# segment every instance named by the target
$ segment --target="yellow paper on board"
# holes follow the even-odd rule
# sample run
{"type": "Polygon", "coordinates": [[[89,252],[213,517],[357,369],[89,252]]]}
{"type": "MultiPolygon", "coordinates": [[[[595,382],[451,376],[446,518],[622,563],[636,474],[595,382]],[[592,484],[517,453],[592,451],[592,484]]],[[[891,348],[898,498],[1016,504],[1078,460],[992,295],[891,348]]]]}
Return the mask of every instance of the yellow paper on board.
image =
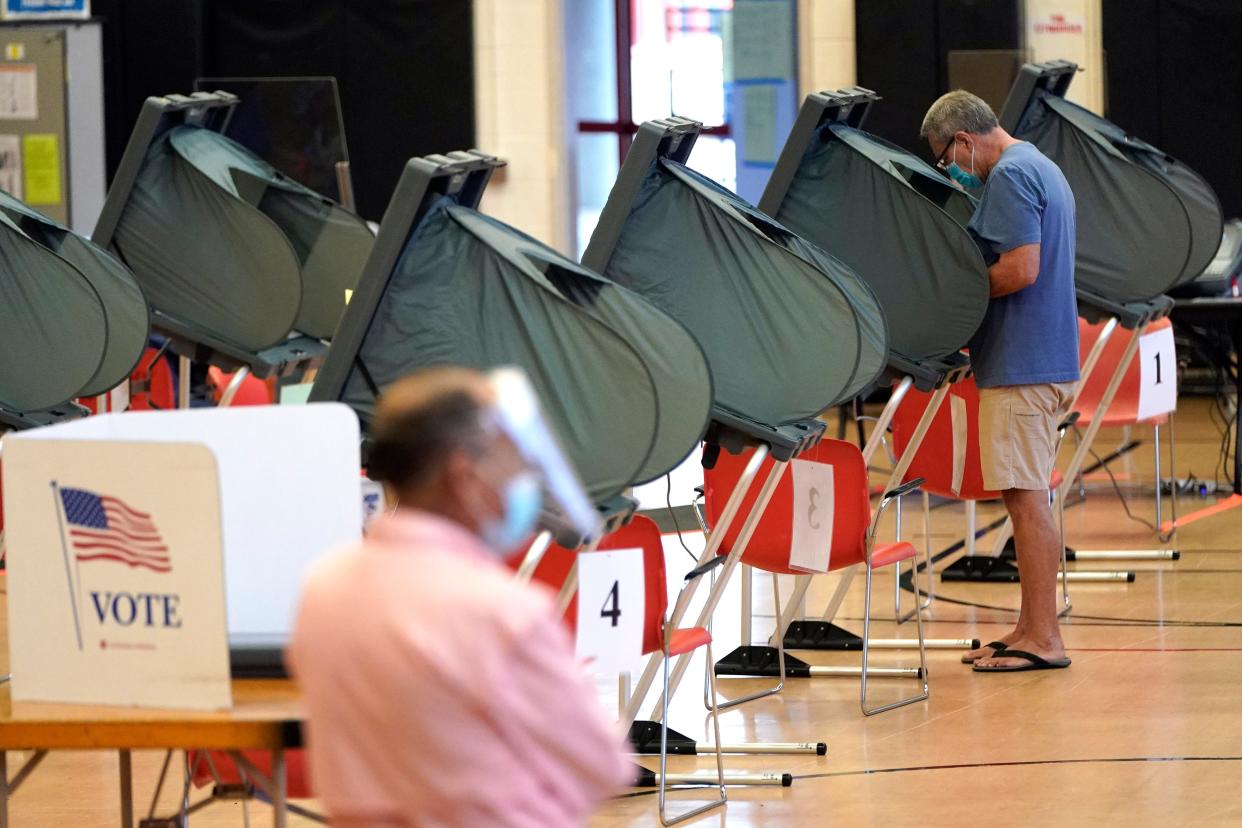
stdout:
{"type": "Polygon", "coordinates": [[[28,134],[23,137],[23,146],[25,201],[32,205],[55,205],[61,203],[61,174],[58,135],[52,134],[28,134]]]}

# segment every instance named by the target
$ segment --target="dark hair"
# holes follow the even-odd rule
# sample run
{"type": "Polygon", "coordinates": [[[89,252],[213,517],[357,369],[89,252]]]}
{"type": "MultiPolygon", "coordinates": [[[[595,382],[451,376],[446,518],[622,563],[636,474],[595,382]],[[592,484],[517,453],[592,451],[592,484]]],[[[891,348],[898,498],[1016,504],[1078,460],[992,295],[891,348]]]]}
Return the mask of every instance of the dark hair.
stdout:
{"type": "Polygon", "coordinates": [[[476,397],[463,390],[454,390],[446,393],[424,405],[378,420],[373,431],[367,459],[367,473],[370,478],[401,490],[420,485],[432,478],[446,459],[455,451],[481,452],[485,444],[485,435],[481,420],[481,406],[476,397]]]}

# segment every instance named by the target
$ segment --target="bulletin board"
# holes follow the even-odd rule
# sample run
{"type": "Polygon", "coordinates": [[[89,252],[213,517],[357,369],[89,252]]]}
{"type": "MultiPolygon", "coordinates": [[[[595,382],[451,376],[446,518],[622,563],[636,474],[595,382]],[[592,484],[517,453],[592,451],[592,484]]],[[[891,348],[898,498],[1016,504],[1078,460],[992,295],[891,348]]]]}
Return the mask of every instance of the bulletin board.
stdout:
{"type": "Polygon", "coordinates": [[[0,188],[63,224],[69,224],[67,166],[66,71],[66,44],[64,30],[20,25],[2,25],[0,29],[0,162],[0,188]]]}

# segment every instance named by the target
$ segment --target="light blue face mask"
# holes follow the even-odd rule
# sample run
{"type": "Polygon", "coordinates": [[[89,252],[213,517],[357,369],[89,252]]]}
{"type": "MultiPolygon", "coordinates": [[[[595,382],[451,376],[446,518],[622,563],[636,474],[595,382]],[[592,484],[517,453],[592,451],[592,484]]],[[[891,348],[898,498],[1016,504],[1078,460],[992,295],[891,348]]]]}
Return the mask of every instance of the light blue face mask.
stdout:
{"type": "Polygon", "coordinates": [[[504,512],[501,517],[487,522],[482,528],[481,533],[483,541],[499,554],[507,554],[530,536],[536,526],[542,507],[542,489],[539,478],[533,471],[525,471],[514,476],[506,484],[502,494],[504,512]]]}
{"type": "MultiPolygon", "coordinates": [[[[957,144],[955,142],[953,152],[953,161],[947,166],[946,171],[950,178],[965,188],[971,190],[981,188],[984,184],[983,180],[973,172],[967,172],[958,165],[956,161],[956,148],[957,144]]],[[[974,148],[972,145],[971,161],[972,171],[975,169],[974,156],[974,148]]]]}

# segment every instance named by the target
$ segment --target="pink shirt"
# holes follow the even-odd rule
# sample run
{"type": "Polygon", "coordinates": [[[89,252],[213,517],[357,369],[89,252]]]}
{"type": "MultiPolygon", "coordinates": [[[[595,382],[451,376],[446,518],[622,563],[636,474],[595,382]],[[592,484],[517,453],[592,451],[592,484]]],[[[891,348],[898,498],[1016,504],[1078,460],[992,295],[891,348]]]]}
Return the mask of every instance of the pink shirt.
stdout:
{"type": "Polygon", "coordinates": [[[478,539],[458,525],[427,513],[404,510],[374,519],[363,544],[333,554],[316,565],[306,581],[288,655],[291,670],[302,685],[309,714],[308,745],[315,789],[335,825],[454,826],[565,826],[582,825],[601,800],[633,779],[620,735],[597,703],[594,691],[576,665],[571,637],[556,617],[549,591],[518,583],[478,539]]]}

